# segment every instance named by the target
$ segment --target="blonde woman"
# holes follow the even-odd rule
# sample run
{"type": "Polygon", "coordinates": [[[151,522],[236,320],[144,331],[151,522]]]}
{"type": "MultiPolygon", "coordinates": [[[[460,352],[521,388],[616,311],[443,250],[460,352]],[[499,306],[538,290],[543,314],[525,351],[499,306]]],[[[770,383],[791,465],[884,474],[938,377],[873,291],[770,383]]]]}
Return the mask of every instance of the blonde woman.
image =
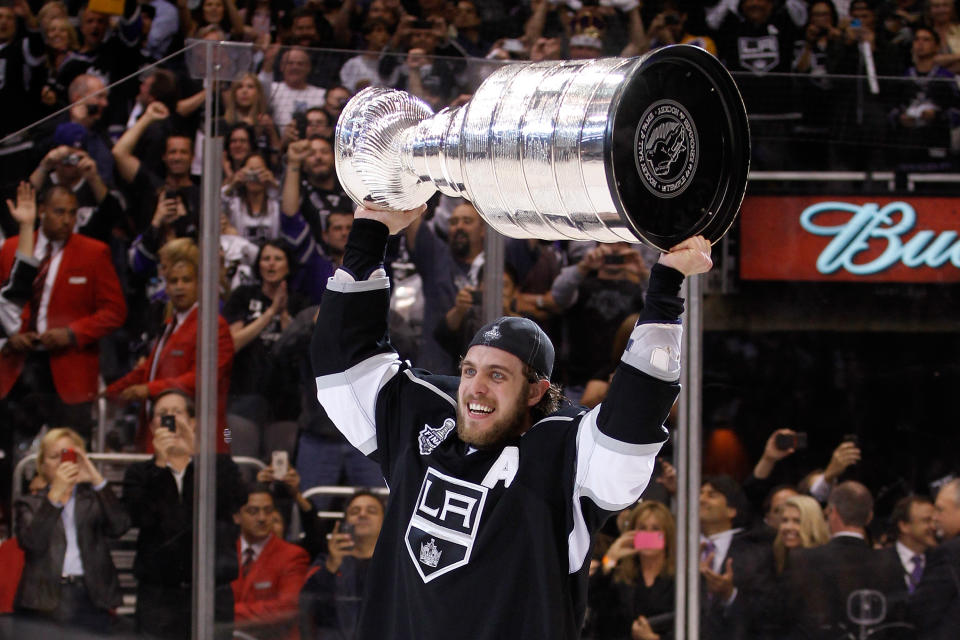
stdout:
{"type": "Polygon", "coordinates": [[[255,138],[251,141],[252,149],[260,152],[270,159],[271,165],[275,167],[277,158],[273,157],[280,151],[281,140],[268,109],[268,99],[259,80],[255,74],[247,72],[240,75],[232,84],[226,96],[223,120],[229,126],[244,124],[253,128],[255,138]]]}
{"type": "Polygon", "coordinates": [[[66,96],[66,88],[60,77],[68,62],[75,56],[75,52],[79,49],[79,41],[76,31],[66,16],[55,15],[47,19],[41,16],[42,31],[46,49],[44,69],[46,73],[45,80],[40,91],[41,102],[48,107],[53,107],[59,102],[65,102],[66,96]]]}
{"type": "Polygon", "coordinates": [[[68,428],[56,428],[47,432],[41,441],[38,466],[47,486],[37,494],[21,497],[16,504],[16,536],[25,554],[25,564],[16,599],[16,608],[74,629],[101,634],[109,631],[111,618],[110,611],[122,603],[116,568],[113,564],[107,539],[121,537],[130,528],[130,519],[113,492],[105,488],[107,483],[86,455],[83,440],[77,432],[68,428]]]}
{"type": "Polygon", "coordinates": [[[829,541],[830,537],[828,528],[820,505],[813,497],[799,495],[788,498],[783,504],[779,529],[773,544],[777,572],[782,574],[789,550],[800,547],[807,548],[822,545],[829,541]]]}
{"type": "Polygon", "coordinates": [[[590,599],[598,618],[597,638],[635,638],[641,640],[657,640],[670,636],[671,622],[662,626],[650,622],[651,618],[673,611],[673,604],[676,546],[676,527],[674,519],[668,508],[656,501],[644,501],[632,509],[624,524],[626,529],[613,543],[604,555],[601,573],[590,587],[597,591],[590,599]]]}

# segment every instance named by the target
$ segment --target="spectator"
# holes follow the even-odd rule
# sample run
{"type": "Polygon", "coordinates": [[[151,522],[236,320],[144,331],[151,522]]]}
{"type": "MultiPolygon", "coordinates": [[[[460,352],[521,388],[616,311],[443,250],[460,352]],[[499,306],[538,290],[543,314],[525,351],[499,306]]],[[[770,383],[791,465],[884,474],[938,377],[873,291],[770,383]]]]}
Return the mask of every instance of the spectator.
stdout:
{"type": "Polygon", "coordinates": [[[327,111],[322,107],[312,107],[305,112],[305,123],[303,139],[309,140],[316,136],[324,138],[332,143],[334,128],[331,118],[327,111]]]}
{"type": "Polygon", "coordinates": [[[675,564],[677,539],[675,521],[669,510],[658,502],[644,501],[629,511],[626,528],[607,550],[603,558],[601,571],[591,580],[590,593],[591,606],[595,607],[599,624],[595,631],[596,637],[614,639],[638,638],[644,640],[672,636],[673,616],[664,616],[674,611],[675,564]],[[642,541],[641,547],[634,544],[638,532],[660,534],[642,541]]]}
{"type": "Polygon", "coordinates": [[[761,635],[769,621],[761,614],[768,608],[774,582],[774,564],[770,547],[755,540],[742,526],[749,518],[747,503],[738,485],[728,476],[712,476],[704,479],[701,487],[699,501],[701,532],[700,570],[702,590],[701,599],[701,630],[704,638],[749,637],[761,635]]]}
{"type": "Polygon", "coordinates": [[[66,15],[51,17],[43,27],[44,40],[46,45],[45,64],[38,69],[38,74],[35,80],[40,87],[40,101],[46,108],[47,114],[66,104],[67,96],[67,85],[72,78],[62,72],[67,71],[68,63],[79,48],[79,41],[75,30],[66,15]]]}
{"type": "Polygon", "coordinates": [[[39,95],[34,96],[29,81],[36,68],[43,64],[44,43],[40,32],[28,31],[25,37],[18,36],[17,19],[17,11],[23,12],[23,6],[29,12],[29,6],[10,0],[5,0],[0,6],[0,56],[3,82],[0,86],[0,101],[4,106],[4,116],[0,121],[0,137],[3,137],[35,121],[36,114],[34,105],[39,95]]]}
{"type": "Polygon", "coordinates": [[[779,523],[777,534],[773,544],[773,551],[778,574],[783,572],[787,559],[787,554],[797,548],[808,548],[825,544],[830,540],[830,534],[819,503],[809,496],[794,495],[784,499],[778,519],[779,523]]]}
{"type": "MultiPolygon", "coordinates": [[[[150,7],[154,16],[149,16],[150,28],[146,30],[147,38],[143,51],[145,56],[153,60],[158,60],[166,56],[170,51],[176,35],[180,29],[178,11],[175,5],[165,0],[148,0],[144,4],[150,7]]],[[[146,17],[149,13],[141,9],[146,17]]]]}
{"type": "Polygon", "coordinates": [[[952,72],[960,71],[960,19],[958,19],[955,3],[951,0],[928,0],[926,14],[927,22],[938,35],[938,54],[934,61],[937,65],[945,68],[952,72]]]}
{"type": "Polygon", "coordinates": [[[895,531],[895,544],[887,549],[887,554],[900,563],[909,595],[914,593],[922,578],[927,559],[927,553],[937,546],[933,504],[927,497],[911,495],[900,499],[895,506],[891,518],[895,531]]]}
{"type": "Polygon", "coordinates": [[[318,304],[326,288],[327,280],[341,264],[346,245],[347,238],[352,227],[353,211],[338,209],[331,210],[326,218],[326,227],[322,235],[323,249],[313,240],[301,215],[283,216],[283,233],[288,242],[292,242],[298,265],[296,275],[290,280],[293,290],[306,297],[314,304],[318,304]]]}
{"type": "MultiPolygon", "coordinates": [[[[482,287],[467,285],[458,292],[453,306],[446,313],[434,332],[434,338],[447,352],[451,357],[458,359],[464,355],[472,337],[484,323],[482,317],[482,287]]],[[[516,292],[516,271],[508,264],[504,264],[502,292],[502,308],[499,315],[508,316],[522,316],[518,311],[516,292]]],[[[478,282],[482,282],[482,271],[478,276],[478,282]]]]}
{"type": "Polygon", "coordinates": [[[236,228],[231,225],[225,214],[221,213],[220,252],[227,289],[230,293],[243,285],[254,284],[256,280],[253,273],[260,250],[259,246],[240,236],[236,228]]]}
{"type": "MultiPolygon", "coordinates": [[[[345,211],[351,202],[337,180],[334,161],[333,147],[331,141],[314,134],[309,140],[300,140],[290,145],[287,151],[287,170],[284,177],[281,206],[284,215],[294,217],[298,212],[309,227],[315,242],[322,247],[326,246],[322,235],[327,228],[327,218],[332,210],[345,211]]],[[[300,246],[304,240],[299,231],[285,230],[285,234],[294,246],[300,246]]]]}
{"type": "Polygon", "coordinates": [[[789,73],[796,30],[789,18],[783,14],[775,14],[774,0],[741,0],[739,6],[742,17],[729,13],[717,31],[717,45],[719,57],[732,73],[744,72],[737,79],[748,113],[755,114],[788,113],[794,108],[789,80],[769,74],[789,73]]]}
{"type": "Polygon", "coordinates": [[[258,637],[285,637],[293,627],[296,619],[297,603],[310,562],[308,555],[303,549],[273,536],[271,518],[276,508],[268,486],[256,484],[249,488],[246,502],[233,517],[240,530],[240,535],[236,543],[236,551],[240,569],[238,577],[231,583],[234,595],[234,608],[236,625],[239,630],[254,634],[258,637]]]}
{"type": "Polygon", "coordinates": [[[308,83],[311,67],[311,61],[306,51],[299,47],[292,47],[284,53],[281,59],[280,70],[282,77],[282,82],[274,82],[272,78],[274,63],[280,47],[274,44],[266,52],[260,80],[268,95],[275,124],[279,127],[284,127],[291,122],[295,113],[303,112],[311,106],[324,103],[325,89],[308,83]]]}
{"type": "Polygon", "coordinates": [[[235,40],[242,40],[246,34],[243,19],[238,11],[234,0],[203,0],[197,8],[191,11],[187,0],[177,0],[180,30],[185,38],[191,38],[195,36],[198,30],[210,25],[215,25],[231,36],[235,40]]]}
{"type": "MultiPolygon", "coordinates": [[[[224,122],[234,127],[230,132],[235,131],[237,126],[242,124],[253,128],[250,136],[248,153],[255,150],[271,160],[271,166],[277,166],[276,151],[280,149],[281,142],[277,129],[268,110],[268,99],[259,80],[255,74],[247,72],[240,75],[230,88],[225,100],[224,122]]],[[[225,176],[228,180],[232,175],[232,170],[230,175],[225,176]]]]}
{"type": "Polygon", "coordinates": [[[816,498],[822,503],[826,503],[830,493],[840,477],[848,468],[860,461],[861,457],[861,451],[857,442],[853,439],[845,439],[833,452],[829,463],[825,470],[818,470],[809,475],[809,494],[816,498]]]}
{"type": "Polygon", "coordinates": [[[233,180],[223,186],[221,204],[232,226],[236,228],[241,236],[260,246],[269,240],[278,238],[280,234],[280,203],[279,186],[264,157],[255,152],[246,157],[238,171],[234,173],[233,180]]]}
{"type": "Polygon", "coordinates": [[[345,87],[337,85],[329,87],[325,96],[323,108],[329,117],[330,122],[335,126],[343,109],[351,97],[351,92],[345,87]]]}
{"type": "Polygon", "coordinates": [[[349,92],[356,92],[368,86],[391,87],[397,84],[397,68],[388,76],[381,75],[379,68],[380,56],[392,36],[386,21],[374,19],[366,22],[361,29],[364,39],[363,52],[348,59],[340,69],[339,76],[340,81],[349,92]]]}
{"type": "Polygon", "coordinates": [[[662,11],[655,16],[648,27],[647,32],[650,38],[650,50],[672,44],[689,44],[700,47],[716,57],[717,53],[716,43],[708,36],[696,36],[688,33],[686,29],[689,13],[688,0],[665,0],[662,5],[662,11]]]}
{"type": "Polygon", "coordinates": [[[115,194],[110,192],[99,171],[98,163],[87,151],[92,137],[83,125],[73,122],[58,124],[53,137],[53,147],[44,157],[30,176],[30,181],[36,191],[42,193],[54,185],[64,186],[74,194],[78,205],[75,231],[109,244],[115,226],[122,222],[123,206],[115,194]]]}
{"type": "Polygon", "coordinates": [[[872,53],[877,76],[896,76],[902,74],[906,66],[903,50],[888,39],[878,22],[877,12],[870,0],[853,0],[850,4],[850,15],[851,19],[844,29],[844,42],[845,46],[842,50],[842,59],[838,62],[837,73],[865,75],[867,70],[862,46],[867,45],[872,53]]]}
{"type": "Polygon", "coordinates": [[[929,552],[923,576],[911,601],[911,616],[921,640],[946,640],[955,635],[960,618],[960,588],[957,578],[960,573],[960,480],[953,479],[940,487],[934,505],[934,521],[941,544],[929,552]]]}
{"type": "Polygon", "coordinates": [[[72,80],[68,86],[68,100],[71,105],[69,112],[70,121],[82,125],[88,132],[86,147],[92,158],[96,161],[98,171],[105,184],[113,187],[114,162],[111,152],[112,143],[107,135],[105,128],[107,112],[109,108],[108,91],[102,79],[94,75],[83,73],[72,80]]]}
{"type": "Polygon", "coordinates": [[[406,241],[416,267],[422,278],[425,307],[422,334],[423,340],[418,359],[418,364],[428,370],[441,375],[451,375],[456,371],[457,361],[435,340],[435,332],[449,309],[453,306],[458,292],[468,285],[476,287],[479,283],[478,275],[483,264],[485,225],[476,209],[471,203],[463,201],[454,208],[449,219],[448,242],[441,240],[433,229],[419,218],[406,229],[406,241]]]}
{"type": "Polygon", "coordinates": [[[898,155],[911,148],[920,148],[919,160],[928,160],[933,150],[939,149],[942,156],[950,145],[951,127],[957,117],[955,111],[958,106],[958,92],[953,73],[935,63],[940,42],[938,33],[930,28],[919,26],[914,31],[912,47],[913,65],[906,72],[909,81],[898,83],[899,94],[898,105],[889,114],[899,141],[898,155]]]}
{"type": "Polygon", "coordinates": [[[276,477],[273,466],[268,466],[258,471],[256,478],[257,482],[271,486],[276,508],[273,519],[274,535],[280,539],[297,544],[303,548],[312,560],[328,544],[320,522],[317,508],[300,492],[301,482],[299,473],[291,465],[284,477],[276,477]],[[299,529],[295,531],[293,523],[299,523],[299,529]]]}
{"type": "Polygon", "coordinates": [[[385,506],[380,498],[368,490],[360,489],[351,496],[344,507],[345,518],[337,523],[328,542],[327,553],[318,557],[311,568],[311,574],[300,594],[300,634],[302,638],[330,637],[345,640],[354,638],[364,586],[368,578],[368,569],[384,520],[385,506]]]}
{"type": "MultiPolygon", "coordinates": [[[[43,193],[39,208],[41,222],[32,253],[39,265],[37,277],[33,281],[29,304],[25,307],[19,331],[8,338],[0,362],[0,397],[3,401],[1,414],[6,416],[2,451],[14,452],[14,442],[20,452],[38,433],[42,425],[70,424],[86,438],[92,431],[92,404],[97,392],[99,365],[98,340],[123,325],[126,315],[126,306],[108,249],[103,243],[73,233],[77,217],[77,197],[64,186],[54,186],[43,193]]],[[[0,250],[0,283],[11,277],[19,238],[9,238],[0,250]]]]}
{"type": "Polygon", "coordinates": [[[225,135],[226,147],[223,152],[223,182],[230,185],[235,179],[235,175],[249,155],[253,152],[256,136],[253,127],[241,121],[229,126],[225,135]]]}
{"type": "Polygon", "coordinates": [[[40,470],[49,488],[22,498],[17,501],[16,536],[25,554],[25,564],[15,602],[17,612],[32,619],[45,620],[71,630],[81,629],[102,634],[109,630],[111,619],[110,610],[121,604],[120,586],[107,541],[121,537],[130,527],[130,518],[112,491],[105,490],[107,483],[85,453],[83,437],[70,428],[55,428],[46,433],[40,444],[40,470]]]}
{"type": "MultiPolygon", "coordinates": [[[[232,292],[224,308],[224,316],[229,324],[236,356],[228,401],[228,410],[235,424],[238,417],[247,424],[248,441],[242,451],[234,449],[235,454],[259,457],[261,437],[270,424],[282,420],[296,420],[299,405],[296,385],[291,389],[284,388],[285,377],[274,357],[273,348],[282,331],[290,324],[292,317],[307,305],[308,301],[288,288],[293,265],[291,249],[284,241],[270,240],[261,247],[256,263],[256,274],[260,285],[245,285],[232,292]]],[[[241,439],[234,426],[235,445],[239,445],[241,439]]],[[[292,441],[288,448],[293,451],[292,441]]]]}
{"type": "Polygon", "coordinates": [[[136,229],[143,229],[156,217],[161,200],[179,199],[185,211],[180,217],[185,230],[192,226],[195,230],[199,219],[199,190],[190,174],[190,168],[193,156],[193,139],[187,135],[173,134],[166,138],[161,162],[167,171],[165,177],[158,176],[144,163],[134,155],[134,148],[150,125],[167,119],[170,114],[169,108],[157,100],[149,104],[143,115],[131,129],[127,130],[115,145],[112,151],[120,177],[129,184],[133,201],[140,204],[131,211],[136,229]]]}
{"type": "MultiPolygon", "coordinates": [[[[181,391],[171,389],[159,393],[153,404],[150,425],[154,454],[152,459],[132,464],[126,470],[123,481],[123,501],[135,526],[139,528],[133,570],[137,582],[135,620],[136,631],[154,637],[177,640],[190,636],[193,570],[194,464],[196,422],[193,400],[181,391]]],[[[234,546],[236,535],[233,515],[243,502],[243,489],[238,468],[228,454],[217,454],[216,461],[215,561],[214,618],[218,625],[233,622],[233,593],[229,583],[236,577],[237,567],[234,546]]]]}
{"type": "Polygon", "coordinates": [[[896,620],[904,614],[901,610],[906,594],[899,562],[893,562],[884,554],[871,548],[866,539],[866,528],[873,516],[873,499],[868,489],[858,482],[846,481],[833,488],[828,499],[826,514],[831,537],[827,544],[817,547],[792,550],[786,564],[783,581],[786,591],[783,626],[794,637],[834,637],[848,627],[847,605],[849,594],[860,589],[880,590],[887,599],[887,621],[896,620]]]}
{"type": "Polygon", "coordinates": [[[427,20],[420,20],[408,14],[400,22],[380,67],[381,76],[389,77],[401,60],[396,54],[405,51],[406,57],[400,69],[398,88],[404,89],[421,98],[437,111],[453,98],[463,92],[460,80],[467,66],[461,60],[464,52],[448,43],[446,22],[443,18],[435,15],[427,20]]]}
{"type": "MultiPolygon", "coordinates": [[[[143,359],[132,371],[107,387],[105,395],[124,404],[135,402],[146,403],[168,389],[178,389],[190,396],[196,394],[198,309],[198,277],[199,267],[196,261],[185,258],[170,265],[166,273],[166,292],[170,300],[172,312],[160,337],[147,358],[143,359]]],[[[229,452],[229,433],[226,422],[226,402],[234,351],[233,342],[226,322],[221,315],[218,319],[217,376],[217,452],[224,453],[229,452]]],[[[138,439],[141,445],[146,445],[147,428],[142,428],[138,439]]],[[[153,414],[148,408],[144,415],[153,414]]]]}
{"type": "Polygon", "coordinates": [[[804,38],[795,43],[793,67],[797,72],[818,76],[818,84],[822,87],[827,86],[830,81],[821,77],[835,71],[837,62],[841,55],[844,32],[839,28],[837,11],[832,2],[828,0],[818,0],[810,5],[808,22],[804,30],[804,38]]]}
{"type": "Polygon", "coordinates": [[[8,337],[19,332],[21,325],[21,316],[24,305],[31,299],[32,284],[38,272],[39,262],[34,255],[34,234],[36,215],[36,198],[34,190],[29,182],[22,182],[17,189],[17,202],[7,201],[8,210],[19,226],[19,231],[14,264],[11,268],[8,279],[0,284],[0,352],[2,352],[8,337]]]}
{"type": "Polygon", "coordinates": [[[624,318],[632,312],[638,311],[642,304],[641,298],[649,273],[640,253],[626,242],[598,245],[587,252],[578,264],[565,267],[552,285],[551,296],[556,309],[564,313],[568,350],[564,360],[567,387],[565,393],[573,402],[578,402],[588,380],[600,370],[608,368],[610,357],[610,345],[624,318]]]}

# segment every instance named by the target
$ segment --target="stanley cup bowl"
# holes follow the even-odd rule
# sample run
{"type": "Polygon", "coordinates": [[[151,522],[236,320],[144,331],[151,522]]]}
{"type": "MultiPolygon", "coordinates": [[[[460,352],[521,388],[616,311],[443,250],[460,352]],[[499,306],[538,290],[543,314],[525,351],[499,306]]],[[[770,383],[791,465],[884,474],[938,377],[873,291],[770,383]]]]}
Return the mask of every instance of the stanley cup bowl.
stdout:
{"type": "Polygon", "coordinates": [[[367,87],[348,102],[338,122],[335,139],[336,170],[342,186],[358,206],[399,211],[416,208],[437,192],[470,200],[487,223],[507,237],[642,242],[665,251],[689,237],[701,234],[714,243],[728,230],[740,208],[746,186],[750,153],[749,129],[742,99],[729,73],[713,56],[694,46],[677,45],[658,49],[638,58],[616,58],[507,65],[488,76],[467,104],[434,113],[424,102],[406,92],[367,87]]]}

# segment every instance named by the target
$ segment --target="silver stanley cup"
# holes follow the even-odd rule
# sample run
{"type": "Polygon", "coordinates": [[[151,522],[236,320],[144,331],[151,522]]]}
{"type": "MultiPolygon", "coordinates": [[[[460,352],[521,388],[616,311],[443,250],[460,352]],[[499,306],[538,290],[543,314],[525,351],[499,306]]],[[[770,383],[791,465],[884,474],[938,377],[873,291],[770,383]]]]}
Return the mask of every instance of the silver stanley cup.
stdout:
{"type": "Polygon", "coordinates": [[[749,132],[742,98],[728,73],[713,56],[694,46],[680,45],[659,49],[638,58],[616,58],[507,65],[488,76],[467,104],[434,113],[422,100],[402,91],[368,87],[345,106],[337,125],[335,149],[337,174],[344,189],[359,206],[400,211],[418,207],[437,191],[470,200],[487,223],[507,237],[645,242],[664,251],[690,236],[702,234],[714,243],[728,230],[738,212],[745,190],[750,154],[749,132]]]}

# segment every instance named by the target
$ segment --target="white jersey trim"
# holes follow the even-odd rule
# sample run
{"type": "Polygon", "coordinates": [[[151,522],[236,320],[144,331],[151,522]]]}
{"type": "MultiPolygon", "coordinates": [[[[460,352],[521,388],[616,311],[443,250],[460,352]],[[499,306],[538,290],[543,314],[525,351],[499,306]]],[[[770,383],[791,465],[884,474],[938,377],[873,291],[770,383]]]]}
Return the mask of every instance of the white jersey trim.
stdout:
{"type": "Polygon", "coordinates": [[[370,279],[357,282],[352,279],[349,274],[341,269],[338,269],[334,276],[328,278],[327,289],[343,293],[350,293],[389,289],[389,279],[385,277],[371,277],[370,279]],[[346,276],[346,278],[338,277],[341,272],[346,276]]]}
{"type": "Polygon", "coordinates": [[[336,427],[352,445],[367,456],[377,450],[375,414],[376,404],[380,391],[398,372],[401,364],[395,352],[376,354],[341,373],[316,377],[317,398],[336,427]]]}
{"type": "Polygon", "coordinates": [[[452,406],[457,407],[457,402],[446,393],[431,383],[422,379],[417,377],[409,368],[404,372],[411,381],[421,385],[429,389],[449,402],[452,406]]]}
{"type": "Polygon", "coordinates": [[[618,511],[636,502],[646,487],[652,474],[656,457],[663,443],[645,444],[641,445],[621,442],[600,432],[596,422],[600,409],[599,405],[586,414],[579,423],[576,442],[576,471],[572,502],[573,529],[568,536],[568,569],[571,574],[578,572],[589,557],[591,549],[591,538],[581,507],[581,499],[585,497],[605,511],[618,511]]]}

